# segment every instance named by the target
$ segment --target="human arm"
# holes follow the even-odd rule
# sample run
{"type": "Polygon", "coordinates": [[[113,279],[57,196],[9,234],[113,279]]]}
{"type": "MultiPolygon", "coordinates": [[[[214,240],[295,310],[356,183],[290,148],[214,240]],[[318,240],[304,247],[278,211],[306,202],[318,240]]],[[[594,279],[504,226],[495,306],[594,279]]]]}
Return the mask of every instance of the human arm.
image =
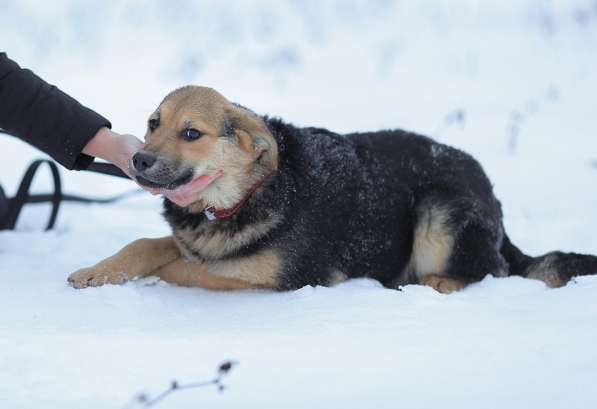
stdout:
{"type": "Polygon", "coordinates": [[[0,53],[0,127],[19,138],[45,152],[68,169],[86,169],[94,158],[83,153],[84,148],[100,129],[111,127],[110,121],[81,104],[54,86],[49,84],[29,70],[21,68],[18,64],[8,58],[5,53],[0,53]]]}

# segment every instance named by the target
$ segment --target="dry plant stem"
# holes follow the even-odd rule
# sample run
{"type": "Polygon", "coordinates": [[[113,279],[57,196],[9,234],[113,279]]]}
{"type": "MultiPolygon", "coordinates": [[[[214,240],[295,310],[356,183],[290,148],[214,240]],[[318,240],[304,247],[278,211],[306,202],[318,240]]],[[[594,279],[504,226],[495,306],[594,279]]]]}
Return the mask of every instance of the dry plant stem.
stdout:
{"type": "Polygon", "coordinates": [[[152,399],[148,398],[146,394],[141,394],[135,398],[135,402],[141,405],[141,407],[148,408],[154,406],[176,391],[195,389],[212,386],[212,385],[217,386],[219,391],[223,391],[226,387],[222,382],[223,377],[228,374],[231,369],[237,363],[232,361],[226,361],[219,366],[216,377],[212,380],[185,384],[180,384],[176,381],[172,381],[169,387],[152,399]]]}

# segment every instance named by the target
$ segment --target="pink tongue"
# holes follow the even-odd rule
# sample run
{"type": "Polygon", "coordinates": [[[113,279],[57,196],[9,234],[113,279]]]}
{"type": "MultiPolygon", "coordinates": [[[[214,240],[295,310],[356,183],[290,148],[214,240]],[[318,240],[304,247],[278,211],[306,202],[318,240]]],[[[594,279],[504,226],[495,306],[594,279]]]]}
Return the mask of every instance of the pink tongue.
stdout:
{"type": "Polygon", "coordinates": [[[207,175],[203,175],[182,186],[179,187],[174,191],[183,195],[190,192],[198,192],[202,190],[210,184],[214,179],[213,177],[207,175]]]}

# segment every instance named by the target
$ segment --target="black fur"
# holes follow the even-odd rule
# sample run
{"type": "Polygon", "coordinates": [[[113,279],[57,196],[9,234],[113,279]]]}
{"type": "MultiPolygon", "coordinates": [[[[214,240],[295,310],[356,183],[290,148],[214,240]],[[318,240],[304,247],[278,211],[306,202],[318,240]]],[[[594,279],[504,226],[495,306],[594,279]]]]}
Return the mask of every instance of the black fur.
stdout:
{"type": "MultiPolygon", "coordinates": [[[[273,217],[279,217],[281,221],[263,237],[222,257],[227,258],[243,257],[267,248],[274,248],[282,254],[284,263],[279,279],[278,289],[293,289],[306,285],[329,284],[338,271],[350,277],[373,277],[389,288],[417,282],[416,273],[406,271],[412,255],[415,227],[436,209],[441,209],[446,216],[444,226],[455,242],[444,275],[468,283],[480,280],[487,274],[502,276],[510,274],[527,275],[536,260],[525,255],[512,245],[503,230],[501,205],[494,195],[492,186],[478,162],[466,153],[434,141],[429,138],[399,130],[341,135],[320,128],[297,128],[276,119],[263,118],[278,144],[279,169],[251,198],[238,214],[227,220],[208,221],[203,214],[192,213],[165,199],[165,216],[174,230],[193,229],[198,236],[206,229],[216,229],[231,235],[255,223],[273,217]]],[[[559,254],[553,259],[566,260],[566,277],[582,274],[597,273],[596,257],[559,254]]],[[[205,260],[199,249],[191,249],[195,258],[205,260]]]]}

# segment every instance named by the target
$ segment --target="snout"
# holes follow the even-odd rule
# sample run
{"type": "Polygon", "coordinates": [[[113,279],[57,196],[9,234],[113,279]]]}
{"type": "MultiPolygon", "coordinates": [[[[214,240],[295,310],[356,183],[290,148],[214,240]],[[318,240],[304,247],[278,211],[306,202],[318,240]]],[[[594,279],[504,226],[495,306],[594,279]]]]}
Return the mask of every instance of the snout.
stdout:
{"type": "Polygon", "coordinates": [[[150,168],[156,163],[157,159],[157,155],[148,152],[138,151],[132,158],[132,165],[134,170],[138,172],[144,172],[150,168]]]}
{"type": "Polygon", "coordinates": [[[132,172],[138,183],[144,186],[155,188],[174,189],[189,182],[193,179],[193,169],[183,165],[174,160],[170,160],[155,153],[146,151],[139,151],[131,158],[131,166],[132,172]]]}

